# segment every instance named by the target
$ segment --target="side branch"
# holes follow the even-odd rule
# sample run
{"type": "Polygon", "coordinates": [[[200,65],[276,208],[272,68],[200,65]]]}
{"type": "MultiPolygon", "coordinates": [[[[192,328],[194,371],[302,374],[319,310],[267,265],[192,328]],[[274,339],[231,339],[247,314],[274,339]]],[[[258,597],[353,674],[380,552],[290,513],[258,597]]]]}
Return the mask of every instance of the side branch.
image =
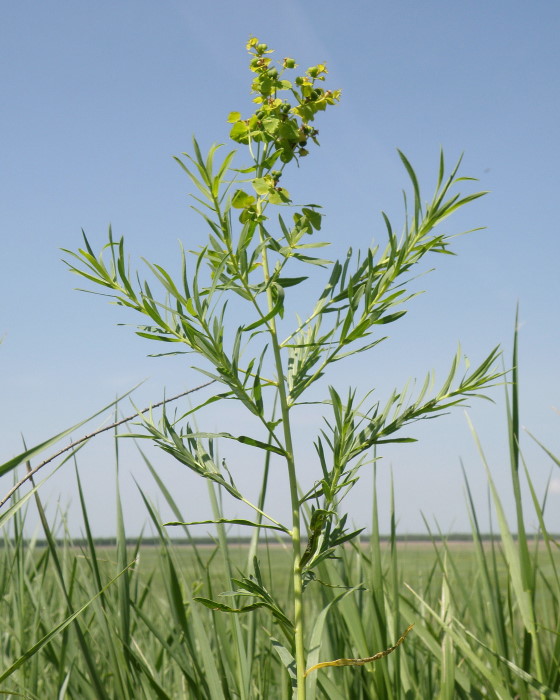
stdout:
{"type": "Polygon", "coordinates": [[[174,401],[184,396],[202,389],[214,383],[217,380],[212,380],[208,382],[164,400],[150,406],[136,413],[86,435],[70,444],[49,457],[34,468],[28,471],[25,476],[10,489],[0,502],[0,508],[2,508],[15,492],[24,484],[29,480],[42,468],[52,461],[66,452],[74,448],[96,436],[130,421],[138,416],[163,405],[174,401]]]}

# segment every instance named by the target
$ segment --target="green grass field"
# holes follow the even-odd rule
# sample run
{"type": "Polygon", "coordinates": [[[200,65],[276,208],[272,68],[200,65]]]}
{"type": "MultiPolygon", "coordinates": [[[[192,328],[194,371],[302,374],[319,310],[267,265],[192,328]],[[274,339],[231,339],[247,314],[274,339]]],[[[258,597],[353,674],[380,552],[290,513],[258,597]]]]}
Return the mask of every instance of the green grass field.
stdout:
{"type": "MultiPolygon", "coordinates": [[[[290,614],[293,597],[290,549],[284,542],[256,535],[245,545],[228,539],[224,523],[216,525],[216,542],[200,544],[185,525],[178,531],[185,541],[173,541],[147,497],[143,501],[157,536],[151,543],[126,539],[122,504],[117,497],[116,539],[112,546],[96,540],[91,530],[86,497],[78,480],[84,542],[56,536],[45,514],[38,486],[21,497],[16,493],[0,517],[3,545],[0,549],[0,687],[1,697],[34,700],[290,700],[293,696],[293,630],[290,614]],[[42,543],[26,540],[26,513],[35,506],[42,522],[42,543]]],[[[336,558],[323,558],[304,580],[305,657],[307,673],[304,680],[307,700],[440,700],[560,698],[560,538],[547,530],[543,503],[532,484],[530,470],[522,458],[516,414],[509,412],[512,495],[498,493],[483,457],[497,530],[491,540],[480,532],[473,500],[466,482],[471,534],[460,540],[399,541],[396,530],[397,513],[391,512],[392,530],[387,537],[380,537],[375,489],[373,494],[371,539],[338,547],[336,558]],[[516,522],[507,523],[502,502],[513,498],[516,522]],[[538,539],[528,535],[526,522],[538,522],[538,539]]],[[[184,521],[181,510],[151,464],[146,462],[177,521],[184,521]]],[[[216,520],[221,519],[220,501],[211,487],[216,520]]],[[[544,448],[555,465],[560,459],[544,448]]]]}
{"type": "MultiPolygon", "coordinates": [[[[476,549],[472,541],[457,540],[451,539],[446,543],[415,539],[414,541],[399,540],[397,544],[400,581],[420,590],[431,588],[440,589],[443,574],[438,564],[438,553],[441,557],[445,551],[452,555],[456,566],[456,576],[474,583],[480,574],[476,549]]],[[[207,567],[215,588],[226,585],[227,577],[223,559],[220,554],[219,548],[208,544],[198,545],[196,555],[192,546],[180,544],[174,546],[175,555],[182,570],[196,577],[198,556],[207,567]]],[[[260,546],[258,552],[263,577],[268,585],[272,582],[287,596],[290,583],[289,571],[290,557],[288,543],[273,543],[270,547],[260,546]]],[[[140,546],[138,572],[141,581],[147,582],[153,578],[154,590],[162,593],[164,585],[160,559],[162,554],[156,545],[140,546]]],[[[229,557],[234,570],[242,571],[246,568],[249,550],[246,544],[235,543],[229,546],[229,557]]],[[[387,576],[392,562],[391,546],[390,542],[381,542],[383,572],[387,576]]],[[[115,570],[117,559],[117,547],[106,547],[101,550],[110,570],[115,570]]],[[[507,565],[500,551],[497,563],[498,577],[504,586],[507,582],[507,565]]],[[[551,563],[542,563],[541,568],[543,575],[549,576],[553,573],[551,563]]],[[[560,566],[560,548],[552,553],[556,566],[560,566]]],[[[491,541],[486,541],[484,547],[488,558],[491,550],[491,541]]],[[[362,542],[363,553],[367,556],[369,546],[367,542],[362,542]]]]}
{"type": "MultiPolygon", "coordinates": [[[[229,579],[241,578],[249,565],[250,545],[233,543],[225,551],[221,546],[173,544],[162,532],[162,546],[153,545],[81,546],[54,540],[46,547],[6,539],[0,554],[0,614],[3,621],[1,656],[4,675],[0,688],[5,697],[46,698],[240,698],[238,646],[243,642],[254,660],[248,698],[289,698],[289,683],[270,642],[283,632],[267,609],[236,616],[209,610],[191,599],[197,596],[223,599],[218,594],[236,587],[229,579]],[[137,561],[71,622],[48,639],[34,655],[28,654],[35,644],[103,589],[126,565],[137,561]],[[6,677],[6,670],[24,656],[23,662],[6,677]]],[[[315,621],[314,634],[323,609],[330,612],[319,634],[321,648],[316,660],[372,655],[391,646],[410,623],[415,625],[405,642],[391,655],[363,667],[322,669],[314,672],[317,698],[516,697],[540,697],[530,677],[517,662],[534,653],[527,645],[523,617],[515,598],[514,573],[502,542],[379,541],[374,538],[358,547],[345,547],[339,559],[324,563],[318,581],[310,582],[306,590],[306,614],[315,621]],[[510,665],[496,656],[501,644],[510,665]]],[[[545,538],[529,544],[535,575],[534,613],[548,671],[548,689],[541,697],[558,697],[558,667],[551,661],[558,652],[558,572],[560,568],[560,549],[545,538]]],[[[279,602],[290,597],[289,553],[283,542],[257,547],[263,584],[279,602]]],[[[238,596],[237,605],[247,604],[238,596]]]]}

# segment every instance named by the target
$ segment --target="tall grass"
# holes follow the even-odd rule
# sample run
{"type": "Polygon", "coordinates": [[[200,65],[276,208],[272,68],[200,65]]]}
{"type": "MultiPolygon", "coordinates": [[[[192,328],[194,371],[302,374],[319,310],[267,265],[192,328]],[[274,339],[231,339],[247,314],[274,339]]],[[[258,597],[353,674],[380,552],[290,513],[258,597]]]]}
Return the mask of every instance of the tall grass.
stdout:
{"type": "MultiPolygon", "coordinates": [[[[0,551],[0,691],[8,698],[136,699],[282,699],[291,697],[293,680],[278,653],[285,654],[286,624],[275,605],[263,605],[262,591],[268,591],[275,602],[290,596],[290,557],[276,541],[254,537],[249,547],[232,548],[223,525],[218,526],[215,542],[211,546],[197,544],[186,525],[180,531],[190,546],[178,545],[169,536],[178,532],[165,527],[147,494],[142,494],[149,519],[159,539],[159,548],[143,547],[141,539],[131,544],[127,536],[118,486],[118,451],[116,447],[116,547],[104,547],[95,542],[77,464],[75,470],[85,538],[78,546],[65,528],[64,517],[48,522],[37,486],[2,514],[3,547],[0,551]],[[42,530],[41,541],[26,539],[26,519],[31,507],[38,509],[42,530]],[[233,609],[254,609],[252,614],[227,615],[199,604],[197,598],[217,599],[233,609]],[[239,570],[253,570],[252,577],[243,578],[239,570]],[[251,596],[252,585],[262,592],[257,599],[251,596]],[[224,588],[232,591],[231,596],[217,596],[224,588]]],[[[510,441],[511,493],[517,521],[507,523],[503,502],[473,427],[487,479],[498,529],[493,538],[484,538],[466,476],[467,505],[472,526],[471,542],[458,548],[439,533],[431,534],[433,553],[415,570],[396,533],[396,504],[392,505],[388,543],[379,533],[388,526],[379,522],[375,484],[372,496],[371,539],[342,548],[340,558],[324,560],[306,592],[307,618],[314,621],[306,641],[310,666],[327,659],[370,656],[393,645],[410,622],[416,625],[404,643],[392,654],[362,667],[320,669],[308,674],[307,697],[351,700],[434,698],[560,698],[560,554],[557,540],[547,531],[544,502],[537,495],[520,447],[517,371],[508,389],[507,426],[510,441]],[[528,536],[522,496],[529,495],[530,519],[538,521],[538,532],[528,536]]],[[[185,521],[181,509],[146,456],[146,465],[177,521],[185,521]]],[[[220,500],[210,484],[210,496],[216,520],[221,516],[220,500]]],[[[267,499],[264,479],[261,505],[267,499]]],[[[513,365],[517,367],[516,341],[513,365]]]]}

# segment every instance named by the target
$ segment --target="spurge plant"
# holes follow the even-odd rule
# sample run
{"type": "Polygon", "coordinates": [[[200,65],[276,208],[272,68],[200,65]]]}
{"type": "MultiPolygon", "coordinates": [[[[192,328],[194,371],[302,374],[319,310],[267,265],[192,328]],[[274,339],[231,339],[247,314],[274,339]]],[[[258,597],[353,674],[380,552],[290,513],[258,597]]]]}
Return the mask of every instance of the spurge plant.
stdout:
{"type": "Polygon", "coordinates": [[[415,172],[404,155],[398,152],[412,185],[412,202],[401,235],[397,235],[385,214],[386,243],[356,254],[351,248],[342,260],[331,261],[314,256],[314,249],[327,245],[316,240],[324,219],[319,205],[296,206],[288,188],[290,169],[303,166],[313,144],[318,145],[317,116],[340,101],[340,90],[325,90],[326,66],[320,63],[301,73],[292,57],[275,64],[268,46],[251,37],[248,44],[255,110],[248,118],[237,112],[229,113],[230,138],[245,148],[247,159],[242,167],[233,168],[235,150],[220,159],[215,145],[204,158],[195,140],[193,154],[177,160],[196,187],[195,206],[208,227],[208,241],[197,251],[182,252],[182,273],[177,280],[158,264],[146,264],[161,289],[159,296],[148,282],[130,274],[123,240],[112,237],[98,256],[86,238],[84,248],[70,254],[72,271],[107,290],[116,302],[148,318],[136,331],[140,337],[177,344],[201,360],[199,370],[224,388],[179,417],[138,416],[144,429],[138,433],[254,512],[253,520],[217,518],[218,523],[232,522],[274,531],[291,540],[292,585],[290,605],[274,599],[263,583],[257,556],[249,572],[235,580],[234,605],[201,597],[198,602],[225,613],[238,614],[265,607],[277,626],[273,644],[291,679],[294,696],[301,700],[314,696],[318,669],[331,666],[361,665],[384,656],[402,642],[408,629],[393,647],[363,658],[330,660],[318,659],[320,644],[308,649],[310,630],[305,614],[305,591],[308,584],[322,585],[317,568],[362,531],[349,531],[340,501],[357,482],[361,468],[375,460],[374,448],[385,443],[413,441],[401,431],[415,421],[435,417],[487,389],[498,380],[496,348],[477,366],[462,368],[461,350],[453,357],[447,378],[436,388],[431,372],[418,390],[395,390],[384,403],[365,405],[371,392],[359,396],[356,388],[342,394],[331,385],[323,403],[307,399],[334,364],[373,349],[386,338],[380,331],[406,314],[405,306],[416,293],[407,289],[412,269],[430,253],[450,254],[451,236],[438,227],[453,212],[481,196],[481,192],[462,196],[454,191],[455,185],[470,178],[458,177],[459,164],[447,174],[441,154],[435,192],[429,204],[423,204],[415,172]],[[216,441],[239,441],[262,456],[266,468],[286,469],[291,520],[283,523],[266,510],[264,493],[256,505],[236,486],[233,466],[219,460],[216,441]],[[236,401],[247,413],[248,434],[199,431],[191,417],[209,404],[236,401]],[[315,413],[318,405],[327,405],[330,412],[310,448],[298,455],[294,447],[294,410],[309,404],[315,413]],[[287,330],[286,310],[311,296],[313,284],[305,270],[324,280],[318,297],[287,330]],[[311,453],[315,455],[316,475],[311,487],[302,492],[297,477],[305,463],[307,476],[311,453]]]}

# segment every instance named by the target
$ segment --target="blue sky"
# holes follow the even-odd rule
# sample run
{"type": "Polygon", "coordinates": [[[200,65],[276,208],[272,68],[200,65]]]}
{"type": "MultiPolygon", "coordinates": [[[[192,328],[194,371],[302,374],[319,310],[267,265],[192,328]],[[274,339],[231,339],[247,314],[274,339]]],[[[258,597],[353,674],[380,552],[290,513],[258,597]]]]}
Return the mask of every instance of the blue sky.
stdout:
{"type": "MultiPolygon", "coordinates": [[[[457,240],[455,258],[435,257],[436,271],[421,280],[426,293],[411,303],[409,315],[391,329],[391,340],[358,364],[339,368],[331,379],[341,389],[349,382],[364,391],[376,386],[381,398],[411,377],[422,379],[430,368],[442,379],[459,341],[474,363],[500,343],[509,366],[516,304],[520,305],[521,421],[555,453],[559,453],[558,313],[560,244],[557,218],[560,103],[558,82],[560,5],[552,2],[354,2],[190,3],[183,0],[95,2],[61,0],[39,3],[23,0],[5,7],[0,34],[2,173],[0,228],[2,259],[0,323],[1,462],[20,451],[22,434],[31,445],[77,422],[146,378],[133,400],[140,407],[202,382],[188,358],[154,359],[145,356],[157,350],[117,323],[131,321],[104,299],[74,291],[79,281],[65,270],[60,249],[80,247],[82,227],[97,250],[105,243],[109,222],[117,236],[124,235],[134,263],[142,257],[176,269],[180,241],[193,248],[204,242],[205,227],[188,206],[189,183],[170,156],[188,150],[194,133],[203,147],[228,141],[227,113],[250,110],[246,41],[253,34],[277,50],[276,57],[293,56],[302,67],[327,61],[330,87],[343,89],[343,100],[318,123],[321,143],[286,186],[298,200],[321,203],[326,214],[323,238],[332,240],[331,258],[384,239],[381,210],[387,211],[398,230],[402,223],[402,190],[408,183],[395,149],[403,150],[416,169],[427,200],[435,183],[440,146],[451,165],[464,151],[463,174],[479,178],[477,187],[491,192],[449,222],[450,231],[487,227],[457,240]]],[[[401,533],[424,531],[421,512],[445,531],[468,530],[460,458],[464,464],[486,528],[486,479],[462,410],[452,415],[409,431],[419,443],[383,449],[379,470],[383,530],[388,530],[388,490],[392,471],[401,533]]],[[[78,455],[96,534],[108,534],[114,530],[114,454],[109,442],[98,439],[78,455]]],[[[496,403],[474,403],[469,411],[506,502],[510,502],[503,388],[492,393],[496,403]]],[[[157,502],[157,492],[130,441],[121,447],[122,491],[129,530],[137,533],[147,519],[132,475],[157,502]]],[[[205,486],[183,468],[150,453],[191,520],[208,515],[205,486]]],[[[45,487],[50,512],[67,509],[71,531],[80,533],[73,472],[68,464],[45,487]]],[[[366,468],[363,482],[347,503],[353,519],[359,525],[368,524],[372,484],[366,468]]],[[[525,438],[527,463],[541,495],[553,465],[525,438]]],[[[299,446],[303,480],[314,478],[314,452],[306,439],[316,416],[301,417],[299,446]]],[[[560,532],[560,474],[555,467],[549,503],[549,527],[560,532]]],[[[241,482],[253,488],[258,467],[233,453],[241,482]]],[[[244,423],[225,412],[203,417],[211,430],[244,423]]],[[[286,502],[278,495],[270,509],[284,516],[286,502]]],[[[274,474],[274,494],[284,492],[283,474],[274,474]]]]}

